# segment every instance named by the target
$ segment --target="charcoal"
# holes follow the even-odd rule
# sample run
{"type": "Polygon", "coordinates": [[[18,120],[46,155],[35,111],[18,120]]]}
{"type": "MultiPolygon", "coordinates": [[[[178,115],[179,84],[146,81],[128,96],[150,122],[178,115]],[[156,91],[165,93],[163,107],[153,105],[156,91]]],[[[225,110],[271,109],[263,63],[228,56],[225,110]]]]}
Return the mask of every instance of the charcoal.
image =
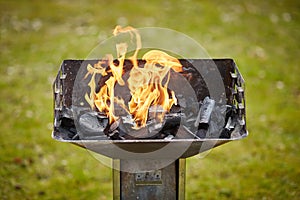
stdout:
{"type": "Polygon", "coordinates": [[[211,118],[209,122],[208,132],[207,133],[206,137],[211,138],[219,138],[220,134],[223,129],[225,122],[226,105],[217,105],[219,106],[215,106],[211,114],[211,118]]]}
{"type": "Polygon", "coordinates": [[[161,125],[154,120],[154,119],[147,122],[147,127],[143,127],[138,129],[134,128],[135,124],[135,123],[133,120],[131,115],[126,115],[128,116],[122,116],[120,119],[118,130],[120,131],[120,137],[124,137],[126,139],[139,139],[150,138],[154,135],[158,133],[161,128],[161,125]]]}
{"type": "Polygon", "coordinates": [[[136,130],[131,128],[133,127],[133,125],[130,120],[127,120],[126,122],[126,118],[128,119],[132,117],[126,116],[122,116],[121,118],[109,125],[105,128],[104,132],[110,139],[115,140],[122,140],[129,139],[127,140],[137,139],[133,136],[136,134],[136,130]]]}
{"type": "Polygon", "coordinates": [[[209,125],[210,124],[204,123],[200,123],[198,127],[197,133],[196,134],[199,138],[204,139],[202,138],[206,138],[206,135],[208,131],[209,125]]]}
{"type": "Polygon", "coordinates": [[[169,115],[165,117],[165,123],[163,129],[163,131],[176,129],[180,125],[181,119],[181,115],[177,114],[172,114],[174,115],[169,115]]]}
{"type": "Polygon", "coordinates": [[[198,128],[197,133],[196,131],[196,136],[202,139],[208,137],[208,133],[209,127],[212,122],[211,121],[211,116],[215,109],[215,101],[207,96],[208,97],[205,97],[200,108],[196,119],[194,123],[194,126],[198,128]]]}
{"type": "Polygon", "coordinates": [[[62,117],[65,118],[73,119],[73,109],[67,108],[68,107],[63,107],[62,111],[63,109],[62,113],[62,117]]]}
{"type": "Polygon", "coordinates": [[[68,140],[74,136],[76,134],[72,132],[69,130],[69,129],[61,127],[59,127],[58,130],[61,134],[60,137],[66,140],[68,140]]]}
{"type": "Polygon", "coordinates": [[[131,115],[127,115],[125,116],[121,116],[120,121],[119,127],[119,131],[126,133],[128,133],[134,130],[131,128],[135,126],[133,125],[135,125],[131,115]]]}
{"type": "Polygon", "coordinates": [[[127,132],[122,129],[121,126],[122,123],[120,123],[120,125],[118,129],[119,133],[118,132],[119,139],[123,140],[128,139],[128,140],[133,139],[135,138],[131,136],[132,135],[127,134],[127,132]]]}
{"type": "Polygon", "coordinates": [[[203,102],[203,104],[200,109],[201,113],[200,111],[201,114],[199,119],[199,123],[208,123],[210,119],[211,114],[215,104],[215,101],[206,97],[203,102]]]}
{"type": "Polygon", "coordinates": [[[204,130],[208,130],[209,126],[209,124],[205,123],[200,123],[198,127],[198,130],[203,129],[204,130]]]}
{"type": "Polygon", "coordinates": [[[177,114],[176,115],[172,115],[172,116],[171,118],[169,114],[169,116],[165,118],[165,123],[162,129],[161,128],[161,133],[165,133],[166,135],[166,133],[171,134],[174,136],[175,136],[177,132],[180,125],[181,119],[181,115],[177,114]]]}
{"type": "Polygon", "coordinates": [[[148,120],[154,119],[158,117],[156,116],[160,116],[160,115],[165,112],[162,106],[158,105],[151,105],[148,110],[148,120]]]}
{"type": "Polygon", "coordinates": [[[180,113],[181,111],[181,104],[180,106],[178,105],[173,105],[171,108],[170,113],[180,113]]]}
{"type": "Polygon", "coordinates": [[[169,135],[171,134],[167,133],[159,132],[159,134],[154,138],[157,139],[163,139],[169,135]]]}
{"type": "Polygon", "coordinates": [[[233,130],[235,127],[236,122],[233,120],[235,119],[233,119],[230,117],[229,117],[225,126],[225,129],[229,130],[233,130]]]}
{"type": "MultiPolygon", "coordinates": [[[[180,107],[185,108],[187,107],[187,104],[185,98],[181,97],[178,97],[178,99],[180,107]]],[[[182,95],[181,94],[181,96],[182,96],[182,95]]]]}
{"type": "Polygon", "coordinates": [[[226,112],[225,119],[226,123],[232,115],[233,116],[235,113],[236,115],[236,107],[234,106],[226,105],[226,109],[227,107],[226,112]]]}
{"type": "Polygon", "coordinates": [[[75,134],[77,134],[77,131],[75,127],[73,127],[69,129],[69,131],[75,134]]]}
{"type": "MultiPolygon", "coordinates": [[[[66,139],[69,139],[75,137],[73,136],[77,134],[76,126],[75,128],[74,120],[70,118],[64,117],[63,117],[60,122],[61,126],[60,127],[61,130],[63,130],[62,132],[66,133],[66,139]]],[[[78,139],[76,138],[78,137],[74,138],[74,139],[78,139]]]]}
{"type": "Polygon", "coordinates": [[[222,131],[220,135],[220,138],[231,138],[231,134],[233,130],[234,130],[236,125],[236,121],[235,118],[229,117],[225,126],[222,131]]]}
{"type": "Polygon", "coordinates": [[[108,137],[113,140],[117,140],[120,139],[119,134],[119,125],[120,123],[118,119],[117,121],[115,121],[111,124],[109,126],[109,124],[105,127],[103,131],[107,137],[108,137]]]}
{"type": "Polygon", "coordinates": [[[224,128],[221,133],[219,137],[220,138],[226,138],[226,139],[231,137],[231,131],[225,128],[224,128]]]}
{"type": "Polygon", "coordinates": [[[86,137],[96,136],[100,136],[103,135],[104,130],[108,123],[108,119],[107,117],[97,116],[99,115],[95,112],[86,112],[79,117],[78,123],[79,127],[78,126],[80,133],[80,137],[87,139],[86,137]]]}
{"type": "Polygon", "coordinates": [[[231,133],[231,138],[239,138],[242,134],[241,135],[242,127],[242,126],[237,123],[236,124],[236,125],[232,132],[231,133]]]}
{"type": "Polygon", "coordinates": [[[151,134],[153,135],[149,134],[149,132],[146,127],[144,127],[136,130],[134,130],[129,133],[127,133],[133,137],[133,138],[138,139],[148,139],[153,138],[159,133],[157,132],[151,134]]]}
{"type": "Polygon", "coordinates": [[[108,133],[108,136],[112,139],[114,140],[119,139],[119,132],[117,129],[113,131],[108,133]]]}
{"type": "Polygon", "coordinates": [[[149,136],[151,136],[156,135],[160,130],[161,132],[161,130],[164,125],[164,123],[158,122],[155,120],[151,120],[151,122],[149,123],[147,123],[147,127],[149,136]]]}
{"type": "Polygon", "coordinates": [[[232,121],[230,125],[229,126],[229,127],[231,131],[231,138],[239,138],[242,134],[243,136],[242,132],[244,132],[243,127],[240,123],[239,119],[237,115],[237,113],[234,113],[236,114],[232,116],[232,121]]]}
{"type": "Polygon", "coordinates": [[[125,116],[121,116],[121,120],[123,124],[127,124],[131,126],[135,125],[134,124],[134,120],[133,120],[131,115],[127,115],[125,116]]]}
{"type": "Polygon", "coordinates": [[[171,140],[175,137],[174,136],[170,134],[169,136],[168,134],[168,136],[163,139],[165,140],[171,140]]]}
{"type": "Polygon", "coordinates": [[[202,139],[206,138],[207,130],[208,129],[199,129],[196,134],[196,136],[197,136],[202,139]]]}
{"type": "Polygon", "coordinates": [[[171,134],[174,136],[176,133],[180,124],[181,118],[185,114],[179,113],[181,111],[179,110],[173,110],[174,112],[176,111],[177,113],[173,113],[169,113],[164,116],[164,122],[159,122],[161,121],[155,117],[159,116],[157,114],[161,113],[162,110],[159,110],[159,108],[152,107],[149,113],[150,119],[148,118],[147,122],[146,127],[141,128],[139,129],[135,129],[133,128],[135,124],[134,123],[132,118],[131,115],[123,116],[121,118],[119,128],[120,132],[120,136],[121,136],[127,139],[162,139],[171,134]],[[157,112],[154,111],[159,111],[157,112]]]}
{"type": "Polygon", "coordinates": [[[119,121],[116,121],[112,123],[109,128],[109,132],[112,132],[116,130],[119,126],[119,121]]]}
{"type": "Polygon", "coordinates": [[[112,130],[114,131],[108,133],[108,136],[111,137],[116,136],[120,133],[119,132],[116,128],[116,130],[112,130]]]}
{"type": "Polygon", "coordinates": [[[200,123],[204,124],[202,123],[208,124],[210,120],[211,114],[213,110],[215,105],[215,101],[209,98],[210,97],[205,97],[199,111],[197,118],[195,122],[195,127],[198,127],[200,123]]]}
{"type": "Polygon", "coordinates": [[[65,129],[69,129],[75,127],[74,120],[72,118],[68,117],[62,117],[61,120],[61,125],[60,123],[61,127],[67,128],[65,129]]]}

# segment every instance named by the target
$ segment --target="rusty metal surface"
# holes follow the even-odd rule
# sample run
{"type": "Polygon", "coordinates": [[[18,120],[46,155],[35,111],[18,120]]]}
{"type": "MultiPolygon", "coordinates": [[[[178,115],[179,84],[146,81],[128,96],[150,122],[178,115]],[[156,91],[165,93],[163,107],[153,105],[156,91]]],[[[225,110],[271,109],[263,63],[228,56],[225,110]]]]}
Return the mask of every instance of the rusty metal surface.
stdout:
{"type": "MultiPolygon", "coordinates": [[[[248,135],[246,127],[246,121],[244,87],[244,81],[235,64],[232,59],[218,59],[208,60],[193,59],[189,60],[179,60],[186,69],[194,65],[199,65],[206,69],[207,73],[204,76],[211,77],[209,69],[216,64],[222,77],[225,88],[226,98],[227,104],[236,106],[238,110],[239,124],[242,128],[240,133],[236,137],[223,139],[219,138],[196,138],[184,128],[180,127],[175,138],[171,140],[155,139],[133,140],[112,140],[108,139],[94,140],[77,140],[73,138],[76,132],[76,128],[73,121],[67,116],[71,116],[70,110],[75,103],[84,102],[84,97],[81,99],[72,99],[73,93],[80,89],[80,87],[73,91],[74,82],[81,65],[93,64],[98,60],[90,60],[86,61],[80,60],[65,60],[62,64],[56,79],[53,85],[54,97],[54,130],[51,137],[59,141],[72,143],[91,150],[106,156],[117,159],[122,155],[122,158],[132,159],[132,155],[120,154],[120,151],[125,150],[129,152],[139,153],[142,155],[136,159],[141,159],[145,158],[145,152],[152,152],[167,146],[171,149],[175,149],[179,147],[186,148],[180,158],[186,158],[230,141],[242,139],[248,135]]],[[[209,93],[205,86],[205,82],[198,81],[191,78],[190,83],[197,94],[198,99],[203,99],[209,93]]],[[[162,154],[161,159],[168,159],[167,155],[162,154]]]]}
{"type": "MultiPolygon", "coordinates": [[[[132,173],[121,171],[114,170],[114,199],[142,199],[161,200],[159,199],[172,200],[176,199],[180,200],[184,200],[185,192],[185,159],[180,159],[161,169],[153,171],[141,171],[136,173],[132,173]]],[[[140,161],[134,160],[113,160],[122,168],[143,168],[143,165],[148,165],[149,160],[144,160],[140,161]]]]}

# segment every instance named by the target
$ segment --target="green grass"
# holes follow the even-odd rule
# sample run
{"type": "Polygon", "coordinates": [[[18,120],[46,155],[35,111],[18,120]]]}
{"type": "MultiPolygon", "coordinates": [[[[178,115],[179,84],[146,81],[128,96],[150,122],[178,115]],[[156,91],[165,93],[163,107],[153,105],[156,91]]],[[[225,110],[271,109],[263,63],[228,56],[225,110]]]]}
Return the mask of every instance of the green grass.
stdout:
{"type": "Polygon", "coordinates": [[[112,186],[111,169],[102,165],[84,150],[72,145],[57,142],[51,139],[52,120],[53,116],[52,83],[62,60],[71,58],[78,59],[85,58],[97,43],[110,36],[115,25],[119,23],[128,24],[135,27],[158,26],[173,29],[184,33],[192,37],[202,45],[213,58],[228,57],[234,58],[246,81],[247,121],[249,137],[241,141],[229,143],[215,149],[203,159],[194,157],[187,160],[187,174],[186,193],[187,199],[298,199],[300,195],[300,153],[299,148],[300,90],[299,77],[300,72],[298,57],[300,53],[299,45],[300,37],[300,3],[296,1],[196,1],[113,1],[109,2],[87,1],[28,1],[20,0],[8,1],[0,0],[1,29],[0,34],[0,122],[0,199],[112,199],[112,186]]]}

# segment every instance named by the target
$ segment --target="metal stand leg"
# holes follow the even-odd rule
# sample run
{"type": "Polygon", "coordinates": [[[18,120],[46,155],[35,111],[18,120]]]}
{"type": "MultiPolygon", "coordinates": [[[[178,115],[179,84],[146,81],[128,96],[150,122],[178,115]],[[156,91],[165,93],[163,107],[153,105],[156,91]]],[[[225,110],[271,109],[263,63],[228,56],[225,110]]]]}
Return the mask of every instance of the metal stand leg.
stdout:
{"type": "MultiPolygon", "coordinates": [[[[135,173],[131,173],[123,171],[113,170],[113,193],[114,200],[122,200],[141,199],[145,200],[149,199],[154,200],[158,200],[162,199],[169,200],[184,200],[185,196],[185,159],[179,159],[167,166],[161,169],[150,171],[139,171],[135,173]]],[[[114,168],[118,167],[127,169],[130,167],[143,167],[140,165],[146,165],[149,160],[145,161],[138,160],[113,160],[114,168]]],[[[159,160],[154,161],[159,163],[159,160]]]]}

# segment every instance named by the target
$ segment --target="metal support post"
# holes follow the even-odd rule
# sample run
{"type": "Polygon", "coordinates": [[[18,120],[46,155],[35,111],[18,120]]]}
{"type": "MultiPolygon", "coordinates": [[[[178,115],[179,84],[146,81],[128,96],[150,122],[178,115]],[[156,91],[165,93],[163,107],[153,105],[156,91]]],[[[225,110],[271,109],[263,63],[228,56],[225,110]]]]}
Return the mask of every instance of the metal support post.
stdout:
{"type": "Polygon", "coordinates": [[[132,168],[137,169],[142,169],[144,164],[146,167],[148,162],[160,162],[159,160],[151,161],[147,160],[143,161],[139,160],[113,160],[114,169],[113,170],[113,194],[114,200],[124,200],[139,199],[148,200],[146,199],[157,200],[161,199],[170,200],[185,200],[185,168],[186,166],[185,159],[179,159],[164,168],[151,171],[138,171],[133,173],[122,171],[122,167],[124,169],[132,168]]]}

